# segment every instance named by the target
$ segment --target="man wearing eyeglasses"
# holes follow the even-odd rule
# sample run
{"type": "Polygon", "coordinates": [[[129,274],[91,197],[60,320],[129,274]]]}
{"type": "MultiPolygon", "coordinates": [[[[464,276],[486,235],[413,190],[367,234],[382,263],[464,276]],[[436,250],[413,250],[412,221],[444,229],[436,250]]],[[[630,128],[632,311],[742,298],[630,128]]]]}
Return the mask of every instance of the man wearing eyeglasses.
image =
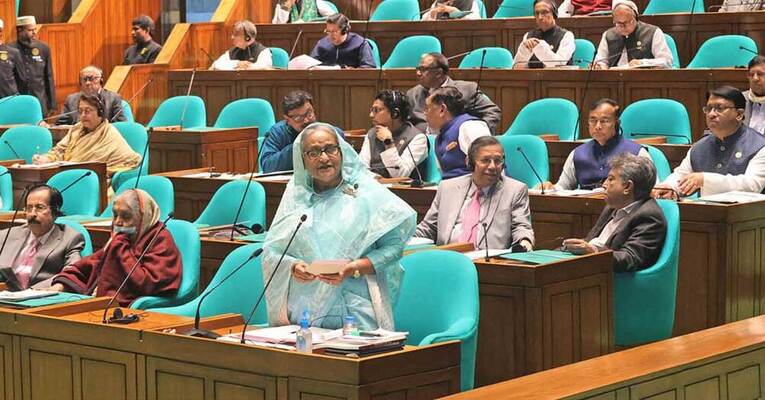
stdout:
{"type": "Polygon", "coordinates": [[[748,72],[749,90],[742,92],[746,100],[745,118],[744,123],[761,134],[765,134],[765,57],[761,56],[754,56],[748,64],[748,72]]]}
{"type": "MultiPolygon", "coordinates": [[[[282,107],[285,119],[276,123],[265,133],[264,140],[259,153],[261,172],[289,171],[293,169],[292,156],[292,145],[296,137],[309,125],[317,121],[312,96],[304,91],[299,90],[288,93],[282,100],[282,107]]],[[[340,136],[344,138],[344,132],[340,129],[335,127],[340,136]]]]}
{"type": "Polygon", "coordinates": [[[574,34],[557,25],[557,8],[555,0],[535,0],[533,8],[535,20],[537,27],[524,35],[515,56],[513,67],[517,69],[555,67],[574,64],[572,57],[576,47],[574,34]]]}
{"type": "Polygon", "coordinates": [[[373,57],[370,43],[362,36],[350,31],[351,27],[350,22],[346,16],[342,14],[336,14],[329,16],[326,20],[325,37],[319,40],[309,55],[313,58],[320,61],[324,65],[336,65],[346,68],[376,68],[377,66],[373,57]]]}
{"type": "Polygon", "coordinates": [[[603,33],[594,62],[594,69],[608,69],[613,67],[652,68],[671,68],[673,63],[673,56],[662,30],[656,26],[638,21],[639,12],[636,4],[630,0],[614,0],[612,17],[614,26],[603,33]]]}
{"type": "Polygon", "coordinates": [[[466,106],[465,112],[486,122],[491,132],[495,133],[501,118],[501,109],[495,104],[483,93],[475,82],[452,80],[449,76],[449,64],[447,58],[442,53],[427,53],[422,56],[416,71],[419,84],[407,91],[407,97],[412,107],[411,122],[421,131],[429,133],[425,115],[426,100],[433,90],[443,87],[454,87],[458,89],[466,106]]]}
{"type": "Polygon", "coordinates": [[[765,187],[765,137],[743,123],[746,103],[744,95],[737,89],[730,86],[722,86],[707,92],[707,105],[703,107],[709,132],[693,145],[677,168],[661,184],[657,185],[653,193],[654,197],[665,198],[675,198],[689,196],[699,191],[702,196],[732,191],[762,192],[765,187]]]}
{"type": "Polygon", "coordinates": [[[33,287],[42,289],[49,287],[52,279],[65,266],[80,260],[85,243],[82,235],[75,229],[67,225],[53,223],[55,219],[61,215],[60,209],[63,204],[62,195],[54,188],[44,185],[31,188],[26,198],[25,208],[27,224],[0,231],[0,240],[8,239],[0,255],[0,280],[5,281],[10,290],[21,290],[33,287]]]}
{"type": "MultiPolygon", "coordinates": [[[[98,95],[101,99],[104,105],[105,118],[110,122],[126,121],[126,117],[123,113],[122,100],[121,96],[117,93],[108,90],[102,87],[103,81],[103,74],[101,69],[92,65],[83,68],[79,74],[79,79],[80,91],[67,96],[62,113],[56,121],[56,125],[75,125],[79,120],[79,115],[78,110],[80,98],[84,94],[98,95]]],[[[39,124],[47,127],[48,124],[44,121],[39,124]]]]}
{"type": "Polygon", "coordinates": [[[460,242],[473,243],[477,249],[512,249],[516,251],[532,251],[534,239],[530,218],[528,190],[525,184],[504,175],[505,154],[501,145],[494,136],[485,136],[477,139],[472,143],[468,151],[466,163],[470,166],[471,174],[447,180],[441,181],[433,202],[422,222],[418,225],[414,236],[431,239],[438,245],[460,242]]]}

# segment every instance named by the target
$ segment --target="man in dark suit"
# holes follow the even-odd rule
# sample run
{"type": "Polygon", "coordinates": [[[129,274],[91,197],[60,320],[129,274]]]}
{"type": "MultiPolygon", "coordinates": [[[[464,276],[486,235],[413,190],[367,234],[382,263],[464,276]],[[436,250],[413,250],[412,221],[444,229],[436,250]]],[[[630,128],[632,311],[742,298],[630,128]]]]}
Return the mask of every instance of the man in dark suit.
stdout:
{"type": "Polygon", "coordinates": [[[650,267],[658,259],[667,231],[666,222],[659,205],[649,196],[656,180],[656,170],[651,160],[628,153],[623,153],[609,160],[611,169],[603,185],[606,192],[606,207],[593,227],[584,239],[566,239],[563,243],[563,248],[575,254],[588,254],[606,250],[613,250],[614,268],[615,272],[631,272],[650,267]]]}
{"type": "Polygon", "coordinates": [[[56,105],[55,84],[53,74],[51,51],[47,44],[36,39],[37,30],[35,16],[19,16],[17,20],[16,28],[17,36],[17,41],[8,45],[18,50],[21,55],[21,67],[26,80],[18,91],[33,96],[39,99],[44,116],[56,111],[56,105]]]}
{"type": "MultiPolygon", "coordinates": [[[[103,74],[101,69],[93,65],[89,65],[82,69],[79,74],[79,78],[81,91],[69,95],[66,99],[62,113],[56,121],[56,125],[75,125],[79,120],[79,102],[83,93],[97,95],[101,98],[104,106],[105,118],[110,122],[115,122],[126,121],[126,117],[123,113],[122,100],[121,96],[117,93],[108,90],[102,87],[103,83],[103,74]]],[[[39,125],[45,126],[44,122],[39,125]]]]}
{"type": "Polygon", "coordinates": [[[46,185],[40,185],[30,190],[26,200],[26,214],[27,224],[2,231],[0,237],[4,242],[7,236],[5,246],[0,253],[0,280],[4,280],[10,290],[20,290],[32,287],[45,288],[49,286],[52,279],[65,266],[80,260],[80,254],[85,244],[83,236],[76,230],[66,225],[55,224],[54,219],[61,215],[60,209],[63,203],[63,198],[57,190],[46,185]]]}
{"type": "Polygon", "coordinates": [[[427,124],[424,113],[426,100],[435,88],[454,86],[459,90],[466,105],[466,113],[485,121],[490,130],[494,134],[501,119],[501,109],[488,98],[478,87],[478,83],[466,81],[453,80],[448,76],[449,68],[448,59],[441,53],[427,53],[421,57],[419,65],[416,69],[419,84],[407,92],[407,97],[412,107],[411,122],[421,131],[426,132],[427,124]]]}

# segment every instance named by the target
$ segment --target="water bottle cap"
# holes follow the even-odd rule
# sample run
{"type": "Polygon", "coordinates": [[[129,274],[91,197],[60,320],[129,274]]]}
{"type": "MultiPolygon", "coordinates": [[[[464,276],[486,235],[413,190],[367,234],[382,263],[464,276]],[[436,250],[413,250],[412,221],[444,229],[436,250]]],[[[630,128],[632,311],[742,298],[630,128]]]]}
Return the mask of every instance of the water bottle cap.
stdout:
{"type": "Polygon", "coordinates": [[[349,322],[355,322],[356,319],[355,316],[351,315],[347,315],[345,318],[346,321],[349,322]]]}
{"type": "Polygon", "coordinates": [[[308,318],[301,318],[300,323],[301,328],[305,328],[304,329],[309,327],[309,322],[308,318]]]}

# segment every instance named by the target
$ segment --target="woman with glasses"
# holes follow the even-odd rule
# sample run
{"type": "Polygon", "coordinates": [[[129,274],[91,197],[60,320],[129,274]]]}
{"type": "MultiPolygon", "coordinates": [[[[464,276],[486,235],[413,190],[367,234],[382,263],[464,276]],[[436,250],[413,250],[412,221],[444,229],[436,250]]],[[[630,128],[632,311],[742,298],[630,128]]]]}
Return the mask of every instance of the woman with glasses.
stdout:
{"type": "Polygon", "coordinates": [[[555,0],[535,0],[533,5],[536,28],[525,34],[515,56],[513,67],[518,69],[527,68],[536,68],[553,67],[567,65],[573,65],[572,57],[576,47],[573,33],[564,29],[557,25],[557,8],[555,0]]]}
{"type": "Polygon", "coordinates": [[[294,175],[288,184],[264,244],[263,273],[265,279],[274,278],[265,295],[271,326],[297,324],[304,313],[308,313],[313,326],[340,328],[347,316],[355,317],[361,329],[393,328],[392,305],[396,299],[404,272],[399,263],[405,244],[412,237],[417,216],[412,208],[377,182],[348,143],[343,140],[331,125],[317,123],[309,126],[298,136],[293,145],[294,175]],[[321,264],[331,268],[322,275],[317,269],[321,264]],[[282,254],[286,254],[279,265],[282,254]]]}
{"type": "Polygon", "coordinates": [[[421,180],[425,172],[421,167],[428,155],[428,141],[426,136],[409,121],[410,106],[404,94],[394,90],[383,90],[376,95],[370,111],[373,127],[368,131],[359,154],[365,165],[374,173],[386,178],[411,176],[412,178],[421,180]],[[414,170],[419,167],[419,171],[414,170]]]}

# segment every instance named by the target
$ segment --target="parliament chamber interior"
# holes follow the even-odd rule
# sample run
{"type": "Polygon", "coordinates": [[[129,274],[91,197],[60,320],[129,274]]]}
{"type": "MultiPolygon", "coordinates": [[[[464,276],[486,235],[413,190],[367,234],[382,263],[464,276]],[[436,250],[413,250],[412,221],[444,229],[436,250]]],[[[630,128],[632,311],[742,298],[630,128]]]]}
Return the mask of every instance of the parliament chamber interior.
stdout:
{"type": "Polygon", "coordinates": [[[765,80],[765,0],[0,0],[0,399],[556,399],[765,399],[765,80]]]}

